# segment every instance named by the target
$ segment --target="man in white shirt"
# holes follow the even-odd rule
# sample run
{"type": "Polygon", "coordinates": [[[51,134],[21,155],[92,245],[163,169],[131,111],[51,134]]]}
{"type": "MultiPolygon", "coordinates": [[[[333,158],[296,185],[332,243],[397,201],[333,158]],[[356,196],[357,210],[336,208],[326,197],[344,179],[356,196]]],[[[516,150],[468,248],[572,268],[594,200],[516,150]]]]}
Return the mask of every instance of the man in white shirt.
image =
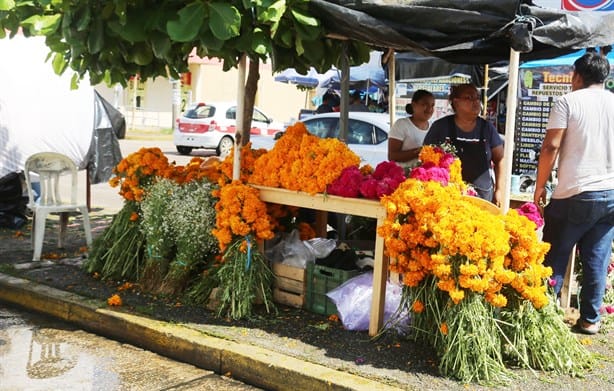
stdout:
{"type": "Polygon", "coordinates": [[[558,157],[558,183],[544,212],[544,241],[551,243],[551,248],[544,263],[553,268],[553,277],[556,282],[555,293],[559,293],[573,246],[577,244],[582,264],[582,277],[580,295],[580,318],[576,326],[578,331],[589,334],[598,333],[600,324],[600,309],[602,305],[614,237],[614,94],[604,89],[603,84],[611,69],[606,57],[593,52],[588,52],[575,61],[572,79],[572,92],[565,95],[556,102],[551,111],[539,159],[534,201],[538,206],[543,206],[546,200],[546,183],[558,157]]]}

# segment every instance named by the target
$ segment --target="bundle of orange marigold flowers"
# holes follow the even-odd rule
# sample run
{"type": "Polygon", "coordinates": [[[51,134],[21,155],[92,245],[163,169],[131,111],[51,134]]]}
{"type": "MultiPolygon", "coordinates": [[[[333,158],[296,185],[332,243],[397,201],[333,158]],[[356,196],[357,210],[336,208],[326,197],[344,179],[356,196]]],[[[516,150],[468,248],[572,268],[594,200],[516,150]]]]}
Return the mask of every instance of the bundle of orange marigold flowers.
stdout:
{"type": "Polygon", "coordinates": [[[360,165],[360,158],[341,141],[337,139],[327,138],[323,139],[308,133],[303,123],[299,122],[287,128],[286,132],[276,143],[273,149],[255,160],[253,172],[249,179],[250,183],[272,187],[278,187],[293,190],[302,191],[312,194],[325,192],[326,186],[334,181],[346,167],[360,165]]]}
{"type": "Polygon", "coordinates": [[[579,373],[590,361],[588,354],[569,332],[549,295],[548,278],[553,271],[542,264],[550,245],[538,239],[535,223],[512,210],[506,215],[492,213],[478,206],[464,193],[467,189],[460,176],[460,161],[453,153],[437,146],[425,146],[420,155],[422,166],[416,168],[394,193],[381,199],[387,213],[385,223],[378,228],[378,234],[384,238],[386,255],[390,256],[390,270],[402,274],[404,286],[402,304],[397,315],[410,314],[414,338],[433,344],[440,356],[440,370],[444,375],[467,381],[506,383],[511,377],[505,363],[574,374],[579,373]]]}

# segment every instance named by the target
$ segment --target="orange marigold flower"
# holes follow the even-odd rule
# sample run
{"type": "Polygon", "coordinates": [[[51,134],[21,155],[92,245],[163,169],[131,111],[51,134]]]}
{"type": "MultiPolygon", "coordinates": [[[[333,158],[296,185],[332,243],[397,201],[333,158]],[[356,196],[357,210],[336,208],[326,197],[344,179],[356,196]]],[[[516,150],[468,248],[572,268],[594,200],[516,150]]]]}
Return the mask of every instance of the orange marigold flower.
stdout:
{"type": "Polygon", "coordinates": [[[338,315],[334,314],[331,314],[328,318],[329,321],[334,322],[339,322],[339,318],[338,315]]]}
{"type": "Polygon", "coordinates": [[[139,216],[137,212],[132,212],[130,216],[130,221],[134,221],[133,222],[138,220],[139,216]]]}
{"type": "Polygon", "coordinates": [[[110,306],[120,306],[123,304],[122,301],[121,297],[117,294],[115,294],[113,295],[107,299],[107,304],[110,306]]]}
{"type": "Polygon", "coordinates": [[[133,288],[133,284],[129,282],[124,282],[122,285],[117,288],[118,291],[122,291],[127,290],[133,288]]]}
{"type": "Polygon", "coordinates": [[[425,307],[421,300],[415,300],[413,304],[412,305],[412,311],[416,313],[420,313],[423,312],[425,307]]]}
{"type": "Polygon", "coordinates": [[[440,331],[443,335],[447,335],[449,330],[448,331],[448,326],[446,322],[442,322],[440,326],[440,331]]]}

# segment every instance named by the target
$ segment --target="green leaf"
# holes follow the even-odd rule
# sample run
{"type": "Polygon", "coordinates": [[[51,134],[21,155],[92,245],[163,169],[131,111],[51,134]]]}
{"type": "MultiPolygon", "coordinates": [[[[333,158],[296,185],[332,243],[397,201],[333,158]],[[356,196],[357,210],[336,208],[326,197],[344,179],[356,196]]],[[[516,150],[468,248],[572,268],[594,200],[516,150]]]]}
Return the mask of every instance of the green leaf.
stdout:
{"type": "Polygon", "coordinates": [[[303,45],[303,41],[298,37],[296,37],[295,42],[295,48],[296,52],[299,56],[303,55],[305,51],[303,45]]]}
{"type": "Polygon", "coordinates": [[[9,11],[15,7],[15,3],[14,0],[0,0],[0,11],[9,11]]]}
{"type": "Polygon", "coordinates": [[[273,2],[273,4],[269,5],[266,9],[258,14],[258,21],[264,23],[269,24],[274,23],[278,23],[281,18],[286,11],[287,7],[285,0],[278,0],[273,2]]]}
{"type": "Polygon", "coordinates": [[[305,40],[311,40],[309,41],[319,40],[321,32],[320,28],[308,26],[306,25],[295,23],[294,26],[297,36],[305,40]]]}
{"type": "Polygon", "coordinates": [[[306,15],[298,11],[293,9],[291,12],[296,21],[303,25],[314,27],[318,27],[319,23],[317,19],[311,16],[306,15]]]}
{"type": "Polygon", "coordinates": [[[28,28],[30,32],[34,35],[48,35],[54,32],[58,27],[62,18],[62,14],[56,14],[52,15],[48,15],[42,16],[38,15],[34,15],[26,19],[22,23],[22,25],[28,28]]]}
{"type": "Polygon", "coordinates": [[[57,75],[62,75],[66,68],[67,68],[68,64],[61,53],[56,53],[53,58],[52,62],[52,66],[54,71],[57,75]]]}
{"type": "Polygon", "coordinates": [[[87,47],[89,52],[93,54],[100,52],[104,44],[104,32],[102,23],[102,19],[95,19],[91,29],[88,35],[88,40],[87,47]]]}
{"type": "Polygon", "coordinates": [[[172,45],[170,41],[167,36],[159,33],[156,33],[150,37],[150,41],[154,55],[158,58],[166,58],[170,53],[172,45]]]}
{"type": "Polygon", "coordinates": [[[76,23],[76,27],[77,31],[82,31],[86,30],[90,23],[91,18],[90,9],[86,8],[80,12],[75,16],[79,17],[79,18],[76,23]]]}
{"type": "Polygon", "coordinates": [[[202,42],[203,46],[209,50],[213,51],[217,51],[221,50],[224,46],[224,41],[218,39],[214,36],[211,34],[207,34],[203,36],[202,35],[200,42],[202,42]]]}
{"type": "Polygon", "coordinates": [[[193,41],[197,36],[205,18],[205,9],[204,4],[199,2],[190,4],[178,11],[179,20],[171,20],[167,22],[166,28],[171,40],[181,42],[186,42],[193,41]]]}
{"type": "Polygon", "coordinates": [[[266,55],[269,51],[269,42],[266,36],[262,30],[258,28],[254,30],[254,34],[252,38],[251,47],[254,52],[260,55],[266,55]]]}
{"type": "Polygon", "coordinates": [[[143,44],[138,44],[133,47],[131,55],[131,61],[138,65],[144,66],[150,64],[152,61],[154,56],[148,45],[141,43],[143,44]]]}
{"type": "Polygon", "coordinates": [[[133,13],[130,18],[130,21],[124,24],[119,23],[119,29],[115,32],[118,34],[124,39],[132,43],[139,42],[143,42],[147,40],[148,34],[145,26],[147,25],[147,17],[143,14],[133,13]]]}
{"type": "Polygon", "coordinates": [[[78,89],[80,77],[78,77],[80,76],[76,73],[75,72],[71,78],[71,84],[70,82],[71,87],[71,90],[75,90],[78,89]]]}
{"type": "Polygon", "coordinates": [[[281,42],[286,46],[284,47],[291,47],[293,42],[293,35],[291,31],[290,30],[286,30],[281,33],[280,38],[281,42]]]}
{"type": "Polygon", "coordinates": [[[241,15],[235,7],[227,3],[213,2],[209,4],[209,26],[213,34],[220,40],[226,40],[239,35],[241,23],[241,15]]]}

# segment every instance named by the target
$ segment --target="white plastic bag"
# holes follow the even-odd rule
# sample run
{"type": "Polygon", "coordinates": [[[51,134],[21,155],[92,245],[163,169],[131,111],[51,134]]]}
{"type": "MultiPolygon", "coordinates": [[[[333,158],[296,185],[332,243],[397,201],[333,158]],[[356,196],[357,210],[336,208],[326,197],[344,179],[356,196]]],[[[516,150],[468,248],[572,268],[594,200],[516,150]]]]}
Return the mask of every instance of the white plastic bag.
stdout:
{"type": "Polygon", "coordinates": [[[315,258],[325,258],[337,247],[337,243],[335,239],[318,238],[314,238],[303,242],[310,250],[313,254],[315,258]]]}
{"type": "MultiPolygon", "coordinates": [[[[369,329],[370,315],[373,289],[372,285],[373,281],[373,272],[366,272],[350,279],[326,294],[336,306],[340,318],[344,327],[348,330],[364,331],[369,329]]],[[[386,292],[384,312],[384,324],[386,324],[390,318],[397,310],[400,304],[402,289],[403,288],[395,284],[388,283],[386,286],[386,292]]],[[[395,326],[402,328],[404,325],[395,324],[395,326]]]]}

